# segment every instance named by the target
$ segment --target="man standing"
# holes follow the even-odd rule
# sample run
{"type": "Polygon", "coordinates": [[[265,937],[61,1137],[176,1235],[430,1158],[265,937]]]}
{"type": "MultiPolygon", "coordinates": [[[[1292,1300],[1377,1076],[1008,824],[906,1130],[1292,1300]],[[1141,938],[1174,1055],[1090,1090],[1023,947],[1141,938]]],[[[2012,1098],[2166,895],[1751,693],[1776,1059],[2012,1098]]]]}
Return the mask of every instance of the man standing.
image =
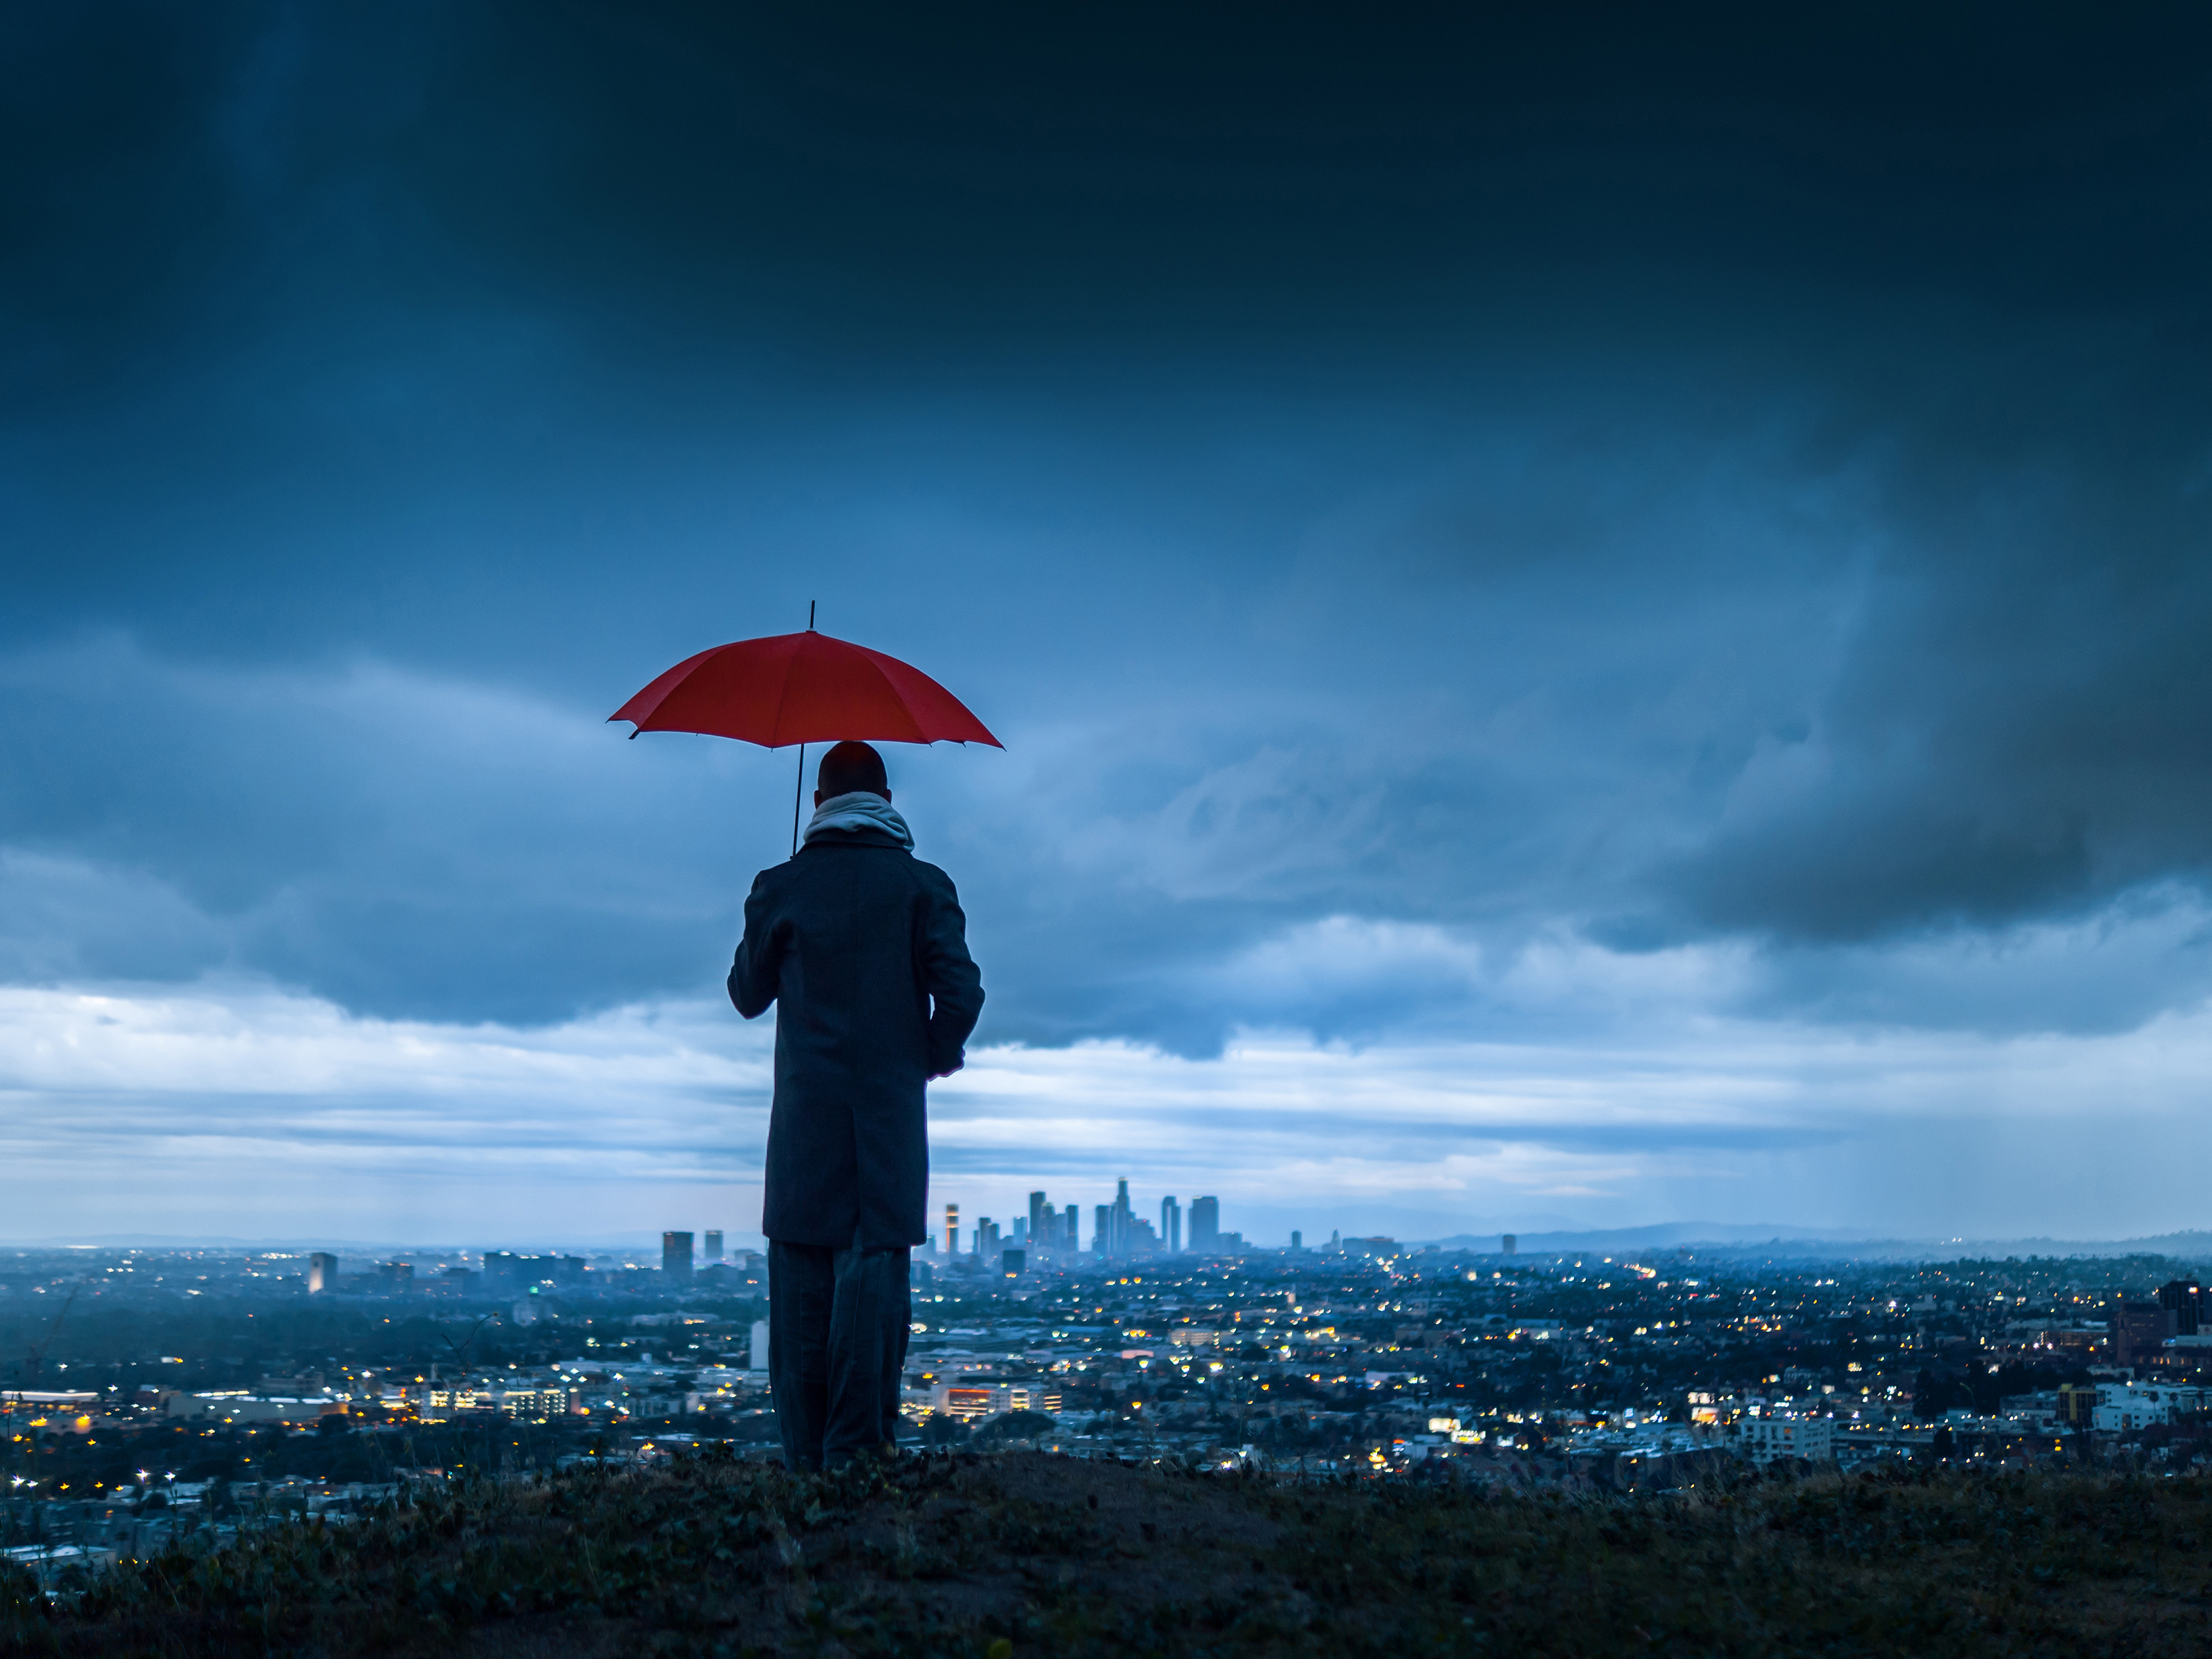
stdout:
{"type": "Polygon", "coordinates": [[[882,757],[866,743],[840,742],[821,759],[813,816],[797,855],[756,877],[727,988],[733,1005],[749,1020],[779,1002],[773,1103],[767,1151],[763,1231],[769,1241],[770,1382],[787,1466],[797,1471],[839,1467],[863,1450],[895,1445],[909,1317],[908,1249],[924,1242],[927,1173],[925,1083],[958,1070],[984,999],[953,884],[942,870],[911,857],[913,837],[892,803],[882,757]]]}

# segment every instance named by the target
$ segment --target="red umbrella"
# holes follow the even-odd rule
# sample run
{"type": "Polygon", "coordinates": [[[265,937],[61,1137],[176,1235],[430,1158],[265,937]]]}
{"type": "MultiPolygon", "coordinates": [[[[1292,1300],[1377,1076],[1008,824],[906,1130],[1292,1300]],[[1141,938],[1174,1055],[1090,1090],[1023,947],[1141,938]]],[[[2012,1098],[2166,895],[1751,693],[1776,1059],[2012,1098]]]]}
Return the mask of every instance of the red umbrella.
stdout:
{"type": "Polygon", "coordinates": [[[634,722],[633,738],[644,731],[675,731],[723,736],[772,748],[799,744],[802,792],[805,744],[848,739],[928,743],[949,741],[1004,746],[963,704],[928,676],[896,658],[817,633],[811,626],[805,632],[734,642],[703,651],[664,672],[629,700],[609,720],[634,722]]]}

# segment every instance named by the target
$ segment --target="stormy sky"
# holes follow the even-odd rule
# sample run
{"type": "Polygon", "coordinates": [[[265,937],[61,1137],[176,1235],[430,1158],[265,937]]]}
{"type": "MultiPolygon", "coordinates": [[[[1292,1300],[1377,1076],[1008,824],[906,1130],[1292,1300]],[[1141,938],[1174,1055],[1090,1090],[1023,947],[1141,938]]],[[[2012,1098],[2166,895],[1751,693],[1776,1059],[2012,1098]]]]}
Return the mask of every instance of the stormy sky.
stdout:
{"type": "Polygon", "coordinates": [[[959,882],[990,1000],[968,1073],[933,1092],[937,1199],[1003,1217],[1040,1184],[1061,1202],[1208,1192],[1255,1238],[1717,1221],[1922,1235],[2137,1235],[2200,1224],[2212,1030],[2212,20],[2154,8],[1548,8],[1519,19],[1438,8],[690,6],[113,4],[0,8],[0,1231],[580,1242],[757,1221],[769,1035],[720,1000],[745,885],[787,848],[794,757],[605,725],[631,690],[703,646],[820,622],[944,679],[1008,745],[889,754],[921,849],[959,882]]]}

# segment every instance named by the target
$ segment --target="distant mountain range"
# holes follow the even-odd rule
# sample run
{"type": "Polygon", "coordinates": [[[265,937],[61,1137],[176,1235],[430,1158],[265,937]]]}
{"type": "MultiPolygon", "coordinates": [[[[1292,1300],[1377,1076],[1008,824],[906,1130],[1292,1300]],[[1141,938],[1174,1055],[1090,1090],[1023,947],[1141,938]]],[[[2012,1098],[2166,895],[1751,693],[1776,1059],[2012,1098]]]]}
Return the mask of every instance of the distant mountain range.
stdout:
{"type": "MultiPolygon", "coordinates": [[[[2212,1231],[2192,1231],[2123,1240],[2073,1240],[2041,1237],[2021,1238],[1886,1238],[1864,1231],[1814,1230],[1778,1224],[1688,1222],[1612,1230],[1554,1231],[1517,1235],[1516,1249],[1523,1255],[1685,1250],[1735,1257],[1759,1256],[1820,1260],[1948,1260],[2017,1256],[2106,1257],[2153,1255],[2185,1260],[2212,1259],[2212,1231]]],[[[1501,1244],[1501,1234],[1462,1235],[1427,1241],[1444,1249],[1496,1252],[1501,1244]]]]}

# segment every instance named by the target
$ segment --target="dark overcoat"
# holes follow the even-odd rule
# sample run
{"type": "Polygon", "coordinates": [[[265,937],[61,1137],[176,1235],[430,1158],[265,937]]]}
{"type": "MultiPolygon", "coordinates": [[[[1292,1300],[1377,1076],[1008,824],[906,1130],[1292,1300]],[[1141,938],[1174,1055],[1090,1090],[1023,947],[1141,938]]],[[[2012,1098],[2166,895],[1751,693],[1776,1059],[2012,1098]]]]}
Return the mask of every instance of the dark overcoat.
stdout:
{"type": "Polygon", "coordinates": [[[851,1244],[857,1221],[864,1249],[921,1245],[926,1240],[927,1158],[925,1096],[927,1078],[958,1068],[984,1000],[979,973],[966,948],[963,916],[952,881],[939,868],[916,859],[887,831],[869,829],[819,831],[788,861],[758,874],[745,905],[745,927],[726,986],[734,1006],[749,1019],[779,1004],[763,1231],[772,1240],[837,1248],[851,1244]]]}

